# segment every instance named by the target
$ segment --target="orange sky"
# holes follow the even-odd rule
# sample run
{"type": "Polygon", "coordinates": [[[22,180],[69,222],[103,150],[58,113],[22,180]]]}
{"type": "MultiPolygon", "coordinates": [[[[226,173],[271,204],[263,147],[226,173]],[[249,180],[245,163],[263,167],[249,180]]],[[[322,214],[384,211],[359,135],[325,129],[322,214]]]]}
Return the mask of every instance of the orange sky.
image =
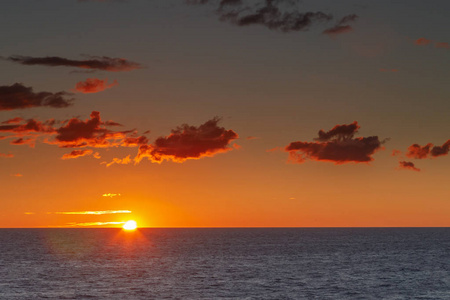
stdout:
{"type": "MultiPolygon", "coordinates": [[[[233,17],[221,13],[238,11],[238,6],[219,6],[218,1],[194,5],[170,0],[158,5],[150,1],[50,1],[40,4],[11,1],[1,10],[0,17],[6,25],[0,31],[2,41],[0,85],[0,227],[120,227],[126,220],[135,220],[140,227],[390,227],[450,226],[449,128],[450,94],[448,63],[450,47],[448,1],[395,3],[384,1],[359,6],[331,1],[310,1],[274,8],[283,12],[286,20],[295,21],[299,14],[314,12],[310,23],[280,22],[276,14],[250,18],[251,13],[243,10],[233,17]]],[[[269,2],[256,0],[250,11],[257,16],[269,2]]]]}

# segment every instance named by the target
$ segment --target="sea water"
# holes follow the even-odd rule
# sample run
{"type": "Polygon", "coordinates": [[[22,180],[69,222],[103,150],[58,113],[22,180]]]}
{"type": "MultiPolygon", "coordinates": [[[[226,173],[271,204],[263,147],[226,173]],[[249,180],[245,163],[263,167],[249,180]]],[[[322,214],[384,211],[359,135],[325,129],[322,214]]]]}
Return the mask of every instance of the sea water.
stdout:
{"type": "Polygon", "coordinates": [[[115,229],[0,229],[0,299],[450,299],[450,228],[260,228],[247,229],[141,229],[131,232],[115,229]]]}

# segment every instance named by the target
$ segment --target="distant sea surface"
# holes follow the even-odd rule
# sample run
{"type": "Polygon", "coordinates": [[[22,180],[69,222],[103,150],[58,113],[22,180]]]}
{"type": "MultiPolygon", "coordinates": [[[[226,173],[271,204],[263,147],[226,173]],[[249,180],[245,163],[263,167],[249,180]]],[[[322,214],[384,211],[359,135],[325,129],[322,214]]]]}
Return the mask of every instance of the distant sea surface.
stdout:
{"type": "Polygon", "coordinates": [[[0,299],[356,299],[450,299],[450,228],[294,228],[254,229],[142,229],[132,232],[125,232],[119,229],[0,229],[0,299]]]}

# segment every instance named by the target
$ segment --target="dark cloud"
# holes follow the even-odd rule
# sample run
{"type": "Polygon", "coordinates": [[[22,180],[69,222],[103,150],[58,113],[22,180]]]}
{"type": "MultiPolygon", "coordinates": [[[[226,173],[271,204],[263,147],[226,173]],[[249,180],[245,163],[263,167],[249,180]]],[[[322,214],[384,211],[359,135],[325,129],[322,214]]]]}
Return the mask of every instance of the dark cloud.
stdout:
{"type": "Polygon", "coordinates": [[[53,93],[49,92],[34,92],[32,87],[27,87],[18,82],[10,86],[0,86],[0,110],[10,110],[44,106],[56,108],[62,108],[70,106],[73,99],[65,98],[71,94],[64,92],[53,93]]]}
{"type": "Polygon", "coordinates": [[[94,147],[109,147],[118,146],[122,140],[126,137],[127,131],[119,132],[112,131],[104,127],[105,123],[101,121],[100,112],[94,111],[90,114],[90,118],[84,121],[77,118],[72,118],[63,126],[56,130],[57,135],[52,143],[57,143],[60,147],[68,148],[87,147],[85,146],[94,147]]]}
{"type": "Polygon", "coordinates": [[[20,123],[24,121],[21,117],[17,117],[1,122],[1,124],[15,124],[20,123]]]}
{"type": "Polygon", "coordinates": [[[256,6],[253,1],[231,0],[222,0],[217,2],[204,0],[187,0],[186,3],[199,5],[203,4],[212,3],[217,4],[216,12],[220,20],[231,23],[238,26],[245,26],[258,25],[263,26],[269,29],[283,32],[302,31],[306,31],[315,23],[332,20],[333,16],[320,11],[314,12],[309,11],[303,12],[299,9],[297,4],[301,2],[297,0],[266,0],[256,2],[256,6]]]}
{"type": "Polygon", "coordinates": [[[207,156],[212,156],[218,153],[226,152],[233,149],[229,147],[231,141],[239,137],[233,130],[228,130],[218,126],[219,118],[214,118],[197,127],[185,124],[174,129],[170,135],[158,138],[153,144],[148,144],[140,145],[138,154],[134,161],[138,162],[146,157],[153,162],[161,162],[164,160],[171,160],[175,162],[183,162],[188,159],[198,159],[207,156]]]}
{"type": "Polygon", "coordinates": [[[399,167],[400,169],[404,169],[409,170],[416,171],[420,172],[420,169],[416,168],[414,164],[414,163],[406,161],[400,161],[399,163],[399,167]]]}
{"type": "Polygon", "coordinates": [[[60,57],[34,57],[14,55],[7,58],[7,60],[25,65],[35,65],[54,66],[58,66],[75,67],[85,69],[93,69],[113,72],[130,71],[136,69],[143,67],[139,64],[122,58],[114,58],[103,56],[104,57],[91,56],[86,60],[73,60],[60,57]]]}
{"type": "Polygon", "coordinates": [[[421,37],[423,38],[420,38],[414,41],[415,44],[418,45],[427,45],[431,43],[432,41],[428,39],[421,37]]]}
{"type": "Polygon", "coordinates": [[[49,134],[56,132],[55,131],[55,129],[51,126],[46,124],[46,122],[42,122],[32,119],[28,119],[25,123],[21,124],[14,124],[0,125],[0,132],[7,132],[17,134],[42,133],[49,134]]]}
{"type": "Polygon", "coordinates": [[[290,143],[285,149],[290,155],[291,161],[298,163],[302,163],[307,159],[319,161],[323,161],[332,162],[336,164],[341,164],[353,162],[356,163],[366,163],[372,161],[374,153],[382,148],[383,141],[379,140],[378,136],[362,137],[353,137],[360,127],[356,121],[352,123],[344,125],[338,125],[326,132],[322,130],[319,131],[319,137],[315,139],[318,142],[305,142],[299,141],[290,143]]]}
{"type": "Polygon", "coordinates": [[[95,93],[103,91],[116,85],[119,83],[115,80],[110,84],[107,83],[107,79],[103,80],[95,78],[89,78],[84,81],[80,82],[79,81],[76,85],[75,90],[82,93],[95,93]]]}
{"type": "Polygon", "coordinates": [[[425,146],[421,146],[418,144],[414,144],[410,146],[409,146],[407,151],[406,156],[410,158],[420,159],[431,158],[448,155],[450,148],[450,140],[448,140],[441,146],[435,146],[431,143],[426,144],[425,146]]]}
{"type": "Polygon", "coordinates": [[[72,152],[65,154],[60,158],[64,160],[70,159],[73,159],[84,156],[90,155],[94,152],[93,151],[89,149],[86,149],[82,150],[73,150],[72,152]]]}
{"type": "Polygon", "coordinates": [[[18,139],[11,141],[10,144],[15,145],[27,145],[32,148],[34,148],[36,141],[36,139],[34,138],[18,138],[18,139]]]}
{"type": "Polygon", "coordinates": [[[323,31],[323,34],[326,34],[330,36],[335,36],[344,33],[349,32],[353,30],[352,26],[347,23],[351,23],[354,22],[359,18],[356,14],[352,14],[344,17],[333,27],[327,29],[323,31]]]}
{"type": "Polygon", "coordinates": [[[414,41],[415,46],[416,45],[423,46],[431,45],[433,43],[435,48],[448,49],[450,49],[450,44],[446,42],[441,42],[435,41],[428,39],[422,37],[414,41]]]}

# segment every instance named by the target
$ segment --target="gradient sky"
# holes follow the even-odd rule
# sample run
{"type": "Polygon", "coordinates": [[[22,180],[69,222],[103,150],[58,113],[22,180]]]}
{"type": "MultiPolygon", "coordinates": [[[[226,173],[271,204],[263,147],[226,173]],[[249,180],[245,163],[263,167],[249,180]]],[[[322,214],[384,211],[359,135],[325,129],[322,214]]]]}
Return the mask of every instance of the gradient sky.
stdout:
{"type": "Polygon", "coordinates": [[[0,13],[0,174],[0,227],[74,227],[121,226],[121,222],[133,219],[142,227],[236,227],[431,226],[450,226],[449,142],[450,136],[450,34],[450,1],[261,1],[232,1],[220,8],[220,0],[198,1],[168,0],[81,1],[73,0],[12,0],[2,2],[0,13]],[[304,12],[315,12],[310,25],[295,29],[270,14],[258,15],[264,7],[275,7],[290,20],[305,19],[304,12]]]}

